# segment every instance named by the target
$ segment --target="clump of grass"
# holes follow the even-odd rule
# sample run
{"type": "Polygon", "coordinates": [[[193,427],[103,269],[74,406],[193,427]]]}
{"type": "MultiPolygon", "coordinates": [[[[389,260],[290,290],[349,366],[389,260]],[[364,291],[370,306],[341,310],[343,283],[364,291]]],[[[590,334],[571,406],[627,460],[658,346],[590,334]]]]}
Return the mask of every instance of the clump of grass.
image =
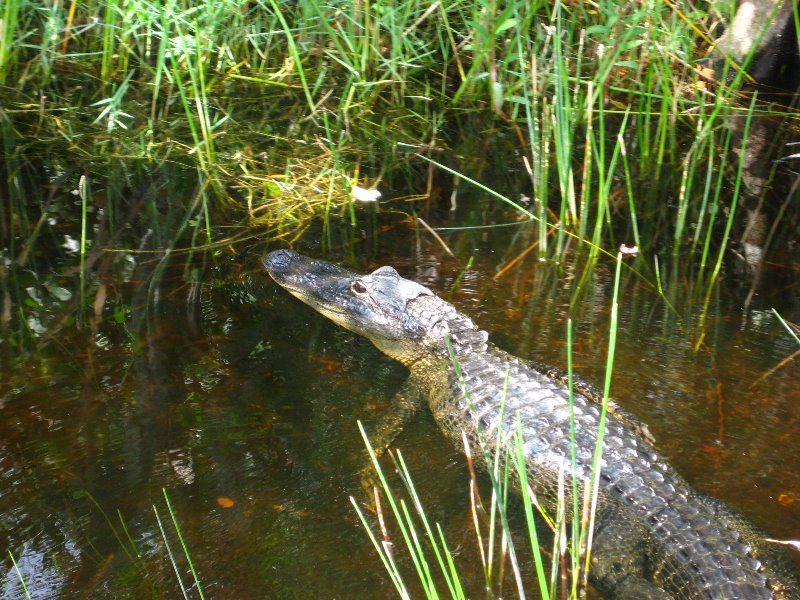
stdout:
{"type": "MultiPolygon", "coordinates": [[[[8,227],[1,227],[11,303],[21,308],[2,318],[24,331],[33,307],[25,308],[25,288],[14,288],[15,269],[31,269],[35,260],[74,262],[81,279],[71,286],[81,311],[89,308],[97,281],[92,253],[107,249],[163,252],[166,260],[185,247],[190,255],[257,237],[295,242],[315,218],[346,221],[354,227],[364,218],[350,192],[353,183],[379,184],[390,199],[401,194],[429,201],[473,180],[517,219],[539,222],[519,255],[562,261],[579,240],[588,255],[580,280],[584,285],[598,258],[623,241],[640,247],[636,271],[656,280],[654,253],[671,253],[673,274],[684,260],[699,261],[703,282],[692,300],[706,303],[736,231],[729,181],[739,190],[735,153],[743,154],[726,123],[736,119],[797,114],[743,94],[747,74],[728,60],[714,85],[697,75],[698,58],[710,47],[712,14],[699,8],[650,0],[637,4],[605,3],[591,9],[554,0],[497,2],[485,0],[451,3],[410,0],[394,4],[309,0],[290,3],[260,0],[245,4],[228,0],[199,8],[189,1],[112,3],[91,0],[42,6],[14,0],[5,3],[0,41],[0,95],[4,108],[0,123],[8,227]],[[76,257],[46,243],[67,231],[86,246],[76,257]],[[92,195],[78,204],[71,201],[81,177],[92,182],[92,195]],[[513,174],[499,183],[511,163],[529,179],[513,174]],[[455,176],[454,183],[442,183],[436,172],[455,176]]],[[[800,204],[787,201],[778,218],[791,223],[800,204]]],[[[422,207],[404,202],[397,210],[413,213],[422,207]]],[[[9,336],[23,346],[25,334],[9,336]]]]}
{"type": "MultiPolygon", "coordinates": [[[[185,599],[192,597],[204,598],[205,594],[173,507],[166,490],[162,490],[166,509],[172,524],[172,532],[161,516],[160,510],[154,503],[153,510],[160,533],[163,545],[148,543],[149,536],[140,537],[138,546],[135,540],[136,532],[131,531],[120,510],[115,514],[107,512],[89,491],[77,493],[76,498],[87,500],[96,510],[116,544],[114,550],[108,550],[103,543],[97,543],[98,531],[89,531],[85,522],[74,523],[76,530],[65,531],[65,535],[80,549],[85,562],[76,563],[69,577],[53,588],[53,581],[44,573],[30,572],[31,564],[37,569],[48,568],[46,563],[36,560],[21,569],[11,549],[7,551],[26,598],[30,598],[45,593],[53,594],[55,589],[67,594],[73,593],[78,589],[90,596],[101,586],[108,592],[118,590],[141,597],[162,597],[175,591],[165,570],[164,549],[182,594],[185,599]],[[176,537],[181,550],[175,551],[171,540],[176,537]],[[109,575],[110,564],[122,560],[122,564],[118,564],[109,575]],[[191,581],[185,581],[188,572],[191,581]]],[[[34,543],[34,554],[39,553],[34,543]]]]}
{"type": "MultiPolygon", "coordinates": [[[[465,437],[464,444],[471,475],[469,486],[474,529],[486,586],[502,597],[508,564],[518,597],[526,598],[526,587],[523,575],[522,558],[514,541],[517,537],[509,523],[509,495],[517,482],[524,507],[530,553],[536,574],[535,583],[542,598],[555,598],[560,580],[564,589],[570,588],[569,598],[577,598],[586,584],[581,575],[584,568],[577,554],[578,545],[567,544],[566,529],[567,502],[563,477],[560,479],[554,517],[540,504],[529,484],[521,430],[518,430],[509,448],[502,448],[497,444],[483,459],[490,466],[491,494],[489,502],[481,500],[469,442],[465,437]],[[553,533],[552,560],[548,568],[537,529],[544,523],[553,533]]],[[[389,504],[393,522],[400,531],[403,544],[399,545],[393,542],[377,488],[374,495],[380,540],[353,496],[351,501],[393,584],[402,598],[414,597],[406,578],[394,556],[400,550],[411,559],[418,580],[427,598],[440,598],[442,580],[450,598],[468,598],[459,572],[465,565],[459,567],[439,524],[431,526],[402,454],[399,450],[390,454],[414,510],[410,510],[404,498],[398,500],[389,483],[360,423],[359,427],[379,478],[381,489],[389,504]]],[[[574,528],[572,541],[587,540],[586,529],[574,528]]]]}
{"type": "MultiPolygon", "coordinates": [[[[396,161],[398,142],[436,150],[453,138],[444,126],[465,110],[492,110],[518,131],[541,219],[550,211],[567,228],[598,245],[613,235],[611,215],[618,216],[616,194],[627,198],[630,219],[663,201],[663,188],[681,191],[673,246],[682,248],[689,218],[704,219],[705,211],[694,211],[695,168],[681,173],[666,165],[695,165],[722,145],[711,140],[724,135],[722,121],[737,96],[743,73],[713,94],[695,85],[694,58],[706,13],[650,1],[637,5],[604,4],[594,11],[555,2],[509,2],[501,7],[491,0],[455,4],[409,1],[390,6],[306,0],[288,5],[262,0],[243,5],[229,0],[199,9],[184,0],[158,5],[141,0],[121,5],[94,1],[53,6],[43,12],[28,3],[7,2],[0,50],[0,76],[17,83],[7,109],[13,129],[56,144],[52,151],[72,151],[89,167],[100,157],[143,158],[154,169],[174,160],[198,171],[202,189],[209,188],[220,206],[240,206],[246,197],[261,193],[260,179],[279,172],[293,179],[292,155],[314,159],[298,145],[323,148],[336,157],[334,170],[353,175],[365,158],[379,174],[396,161]],[[281,159],[243,164],[242,156],[276,153],[281,159]]],[[[560,253],[565,247],[564,229],[558,229],[555,246],[560,253]]],[[[547,229],[541,229],[540,253],[547,252],[547,229]]],[[[329,203],[319,202],[313,214],[329,213],[329,203]]],[[[31,145],[16,152],[23,157],[37,150],[31,145]]],[[[656,227],[633,236],[643,242],[656,227]]],[[[295,219],[306,219],[302,201],[295,219]]],[[[293,199],[270,196],[278,205],[293,199]]],[[[302,165],[296,183],[305,186],[302,165]]]]}
{"type": "MultiPolygon", "coordinates": [[[[438,597],[437,586],[434,576],[435,572],[420,540],[425,540],[429,549],[433,552],[438,570],[453,598],[466,598],[455,564],[453,555],[448,546],[438,523],[435,535],[427,517],[401,453],[392,454],[395,465],[403,481],[410,498],[419,523],[424,531],[424,537],[418,533],[417,526],[405,499],[396,499],[364,430],[359,421],[358,426],[376,470],[380,483],[401,533],[408,555],[412,561],[420,583],[427,598],[438,597]]],[[[364,514],[352,495],[350,499],[396,589],[402,598],[412,598],[403,576],[394,559],[394,545],[385,526],[379,496],[376,488],[375,498],[382,538],[382,543],[374,535],[364,514]]]]}

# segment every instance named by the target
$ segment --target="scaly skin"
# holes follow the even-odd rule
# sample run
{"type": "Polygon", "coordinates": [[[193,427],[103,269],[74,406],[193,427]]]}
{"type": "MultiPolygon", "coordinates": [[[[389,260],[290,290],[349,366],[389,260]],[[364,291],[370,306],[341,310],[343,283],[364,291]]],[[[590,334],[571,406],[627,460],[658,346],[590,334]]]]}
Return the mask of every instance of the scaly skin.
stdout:
{"type": "MultiPolygon", "coordinates": [[[[283,249],[266,256],[264,266],[277,283],[333,321],[371,340],[378,348],[410,368],[410,382],[423,393],[441,430],[460,449],[464,431],[475,448],[481,436],[493,448],[499,430],[504,443],[510,443],[520,424],[528,478],[539,499],[552,508],[555,503],[559,472],[572,473],[569,396],[565,384],[551,372],[537,369],[495,348],[469,318],[422,286],[399,276],[393,268],[382,267],[366,277],[283,249]],[[452,348],[458,367],[454,366],[447,344],[452,348]]],[[[800,599],[800,583],[782,550],[764,541],[761,531],[718,501],[700,495],[653,449],[645,427],[612,403],[606,420],[590,577],[593,586],[610,598],[753,599],[800,599]]],[[[600,419],[599,395],[588,385],[581,385],[573,397],[577,477],[582,490],[589,478],[600,419]]]]}

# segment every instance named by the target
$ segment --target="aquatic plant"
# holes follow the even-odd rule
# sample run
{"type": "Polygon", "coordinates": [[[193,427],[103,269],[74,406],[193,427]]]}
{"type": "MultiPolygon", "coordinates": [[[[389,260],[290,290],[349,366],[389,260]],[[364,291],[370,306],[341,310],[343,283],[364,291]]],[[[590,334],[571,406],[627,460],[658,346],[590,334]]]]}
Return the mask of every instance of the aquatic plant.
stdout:
{"type": "MultiPolygon", "coordinates": [[[[424,161],[442,151],[471,154],[481,149],[467,141],[477,128],[487,138],[512,135],[518,139],[497,164],[513,159],[530,180],[507,190],[530,195],[539,222],[538,253],[564,252],[569,231],[597,245],[611,244],[622,235],[641,245],[657,245],[695,252],[705,230],[722,237],[715,215],[728,199],[720,196],[729,157],[725,119],[742,110],[737,103],[744,74],[738,71],[730,84],[712,88],[708,70],[698,73],[695,60],[712,36],[702,29],[712,15],[650,0],[639,5],[599,4],[596,10],[554,2],[510,2],[428,3],[417,0],[382,5],[312,0],[289,4],[260,0],[243,5],[232,0],[200,8],[186,1],[113,3],[92,1],[42,7],[19,1],[7,3],[0,47],[0,79],[6,80],[4,136],[8,183],[26,175],[69,193],[74,171],[90,177],[96,189],[119,192],[106,208],[111,225],[124,223],[135,198],[124,191],[149,174],[184,169],[197,181],[182,194],[156,199],[156,213],[169,205],[210,230],[233,216],[276,236],[296,236],[313,215],[357,214],[349,190],[360,178],[405,193],[429,197],[441,184],[425,172],[436,167],[424,161]]],[[[20,183],[7,186],[13,212],[23,223],[46,212],[46,201],[31,202],[20,183]]],[[[474,178],[484,167],[473,160],[448,161],[452,170],[474,178]]],[[[780,114],[785,111],[757,105],[758,114],[780,114]]],[[[31,224],[17,232],[24,240],[31,224]]]]}

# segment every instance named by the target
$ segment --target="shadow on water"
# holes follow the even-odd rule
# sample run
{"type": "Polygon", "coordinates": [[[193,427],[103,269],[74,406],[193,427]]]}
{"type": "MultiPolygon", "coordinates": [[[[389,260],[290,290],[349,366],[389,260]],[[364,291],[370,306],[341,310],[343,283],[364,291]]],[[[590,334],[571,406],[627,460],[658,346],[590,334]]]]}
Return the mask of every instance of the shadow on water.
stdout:
{"type": "MultiPolygon", "coordinates": [[[[237,255],[193,256],[194,285],[186,284],[184,256],[141,262],[115,285],[124,311],[89,328],[67,323],[54,335],[45,337],[25,364],[5,354],[0,384],[0,546],[11,550],[34,597],[164,597],[179,593],[152,507],[164,518],[163,489],[167,490],[205,593],[218,598],[394,597],[394,592],[352,510],[348,496],[365,499],[358,474],[364,455],[355,422],[375,423],[405,376],[404,369],[381,355],[371,344],[334,326],[272,284],[257,262],[266,249],[253,246],[237,255]]],[[[772,306],[792,322],[800,320],[798,264],[789,257],[765,280],[754,304],[743,317],[741,306],[746,284],[726,277],[711,302],[704,340],[697,351],[702,303],[693,297],[692,270],[678,262],[660,265],[672,308],[649,283],[626,271],[613,395],[648,423],[661,449],[700,491],[722,498],[782,540],[800,538],[800,455],[795,444],[800,428],[800,373],[795,362],[771,370],[798,349],[770,312],[772,306]]],[[[576,323],[576,372],[596,383],[604,376],[613,268],[601,260],[585,279],[579,252],[560,266],[528,255],[499,277],[499,270],[524,249],[531,225],[439,232],[458,258],[447,258],[439,243],[394,212],[365,209],[360,230],[328,230],[326,258],[363,272],[387,263],[451,300],[491,333],[496,344],[516,355],[563,367],[566,319],[571,314],[576,323]]],[[[449,447],[426,411],[420,412],[394,444],[404,452],[432,521],[440,521],[458,557],[470,596],[485,595],[469,512],[467,468],[459,452],[449,447]]],[[[484,225],[508,216],[463,198],[457,213],[427,214],[431,226],[484,225]]],[[[6,554],[0,588],[3,598],[23,598],[18,578],[6,554]]],[[[318,256],[324,254],[318,237],[307,235],[297,249],[318,256]]],[[[640,256],[633,265],[647,273],[652,265],[640,256]]]]}

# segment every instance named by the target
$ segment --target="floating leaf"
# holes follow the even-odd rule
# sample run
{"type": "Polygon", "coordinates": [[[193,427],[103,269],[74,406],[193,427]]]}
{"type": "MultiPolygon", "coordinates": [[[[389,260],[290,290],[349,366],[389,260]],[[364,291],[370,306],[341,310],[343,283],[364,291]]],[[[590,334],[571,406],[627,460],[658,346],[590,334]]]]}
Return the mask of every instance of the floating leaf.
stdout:
{"type": "Polygon", "coordinates": [[[220,506],[224,508],[230,508],[234,506],[235,502],[231,499],[227,497],[219,497],[216,502],[220,506]]]}
{"type": "Polygon", "coordinates": [[[72,292],[66,288],[53,284],[45,283],[44,285],[48,292],[54,297],[58,300],[63,302],[72,299],[72,292]]]}

